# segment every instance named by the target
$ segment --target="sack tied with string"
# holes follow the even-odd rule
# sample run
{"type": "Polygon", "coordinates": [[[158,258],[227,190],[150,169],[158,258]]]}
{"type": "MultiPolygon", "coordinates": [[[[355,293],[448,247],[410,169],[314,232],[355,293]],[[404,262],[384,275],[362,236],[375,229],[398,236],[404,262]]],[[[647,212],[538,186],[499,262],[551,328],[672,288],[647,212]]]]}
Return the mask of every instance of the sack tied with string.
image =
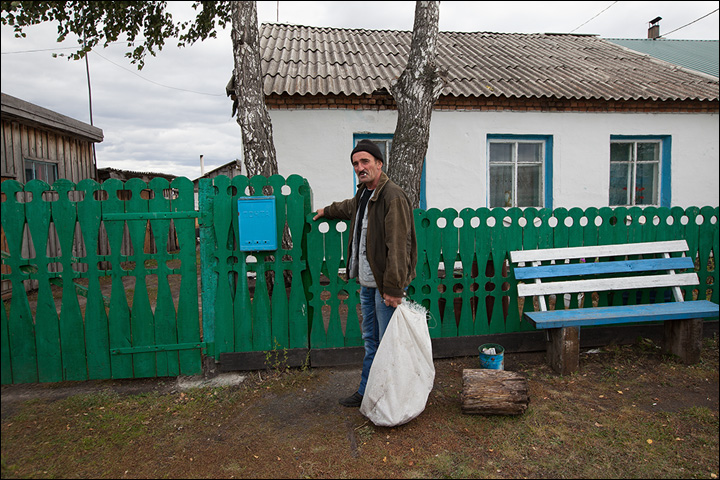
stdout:
{"type": "Polygon", "coordinates": [[[397,426],[408,422],[418,416],[424,410],[429,394],[433,387],[435,372],[432,353],[432,346],[427,323],[427,310],[420,305],[406,300],[396,308],[378,348],[369,374],[364,397],[359,411],[378,426],[397,426]]]}

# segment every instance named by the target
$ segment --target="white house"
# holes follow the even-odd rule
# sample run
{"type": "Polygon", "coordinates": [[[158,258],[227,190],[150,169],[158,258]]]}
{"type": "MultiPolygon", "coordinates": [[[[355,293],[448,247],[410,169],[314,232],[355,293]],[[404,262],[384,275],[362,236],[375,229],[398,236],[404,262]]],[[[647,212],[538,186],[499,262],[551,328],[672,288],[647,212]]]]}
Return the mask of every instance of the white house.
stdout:
{"type": "MultiPolygon", "coordinates": [[[[438,48],[438,65],[446,71],[446,86],[434,109],[425,164],[423,208],[518,206],[582,208],[625,205],[696,206],[719,205],[718,79],[683,69],[624,48],[595,36],[565,34],[463,33],[440,32],[438,48]]],[[[406,64],[412,32],[335,29],[264,23],[260,33],[265,98],[271,115],[280,175],[300,174],[308,179],[313,190],[315,208],[353,195],[356,181],[350,165],[349,153],[360,138],[372,138],[388,149],[396,126],[397,114],[389,89],[406,64]]]]}

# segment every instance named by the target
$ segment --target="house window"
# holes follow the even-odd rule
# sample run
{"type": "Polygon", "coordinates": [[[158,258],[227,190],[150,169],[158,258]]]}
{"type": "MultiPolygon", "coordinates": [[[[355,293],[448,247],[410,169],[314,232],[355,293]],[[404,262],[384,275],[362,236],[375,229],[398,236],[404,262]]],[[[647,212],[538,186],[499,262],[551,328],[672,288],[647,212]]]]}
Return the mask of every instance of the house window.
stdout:
{"type": "MultiPolygon", "coordinates": [[[[373,141],[379,148],[384,158],[382,170],[386,173],[388,168],[393,136],[392,134],[355,134],[353,137],[353,149],[360,140],[367,139],[373,141]]],[[[420,204],[418,208],[427,209],[426,194],[426,175],[425,162],[423,162],[423,169],[421,179],[420,204]]],[[[353,192],[356,191],[358,181],[356,176],[353,173],[354,188],[353,192]]]]}
{"type": "Polygon", "coordinates": [[[490,208],[505,207],[552,207],[552,173],[552,137],[546,136],[500,135],[488,135],[488,171],[489,199],[488,204],[490,208]]]}
{"type": "Polygon", "coordinates": [[[51,185],[58,179],[57,165],[54,163],[45,162],[29,159],[25,159],[25,182],[35,179],[41,180],[51,185]]]}
{"type": "Polygon", "coordinates": [[[664,174],[669,171],[669,137],[643,137],[637,138],[618,136],[612,136],[610,147],[610,173],[609,206],[639,206],[654,205],[669,206],[669,175],[664,174]]]}

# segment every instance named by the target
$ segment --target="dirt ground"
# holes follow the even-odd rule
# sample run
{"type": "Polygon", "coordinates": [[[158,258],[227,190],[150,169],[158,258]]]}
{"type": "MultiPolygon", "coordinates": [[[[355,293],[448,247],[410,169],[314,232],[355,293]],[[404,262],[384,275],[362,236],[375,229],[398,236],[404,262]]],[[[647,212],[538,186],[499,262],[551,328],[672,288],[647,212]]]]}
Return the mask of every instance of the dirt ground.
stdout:
{"type": "MultiPolygon", "coordinates": [[[[637,418],[657,418],[659,422],[673,412],[702,409],[718,424],[718,339],[703,351],[702,368],[684,366],[658,353],[653,345],[610,347],[582,353],[580,373],[564,377],[556,376],[545,363],[543,353],[505,354],[505,369],[525,374],[530,392],[530,407],[525,414],[514,417],[467,415],[461,413],[462,370],[479,367],[477,357],[436,360],[435,384],[423,413],[407,424],[392,428],[376,427],[355,408],[341,407],[337,400],[352,393],[359,382],[360,366],[323,368],[285,372],[244,372],[245,380],[230,387],[182,390],[176,378],[111,381],[70,382],[48,385],[11,385],[2,387],[3,478],[43,477],[116,478],[465,478],[477,477],[534,478],[588,477],[583,470],[563,470],[568,466],[542,467],[541,456],[558,455],[549,445],[535,443],[515,459],[512,446],[492,439],[500,430],[517,437],[518,446],[528,440],[515,431],[523,426],[516,422],[543,423],[546,417],[580,408],[587,410],[597,430],[610,423],[616,413],[632,410],[637,418]],[[173,417],[161,412],[144,416],[144,433],[103,460],[79,458],[71,467],[57,465],[58,460],[45,459],[39,446],[30,465],[40,470],[35,471],[20,460],[37,440],[31,432],[13,430],[31,408],[40,409],[66,398],[104,392],[116,393],[119,400],[150,394],[195,408],[192,418],[173,417]],[[215,396],[220,399],[208,407],[192,403],[215,396]]],[[[675,477],[672,472],[649,476],[645,470],[631,471],[620,462],[625,471],[597,470],[598,475],[645,478],[675,477]]],[[[58,420],[60,427],[76,428],[76,420],[68,413],[68,419],[58,420]]],[[[717,459],[704,478],[718,478],[717,459]]],[[[573,418],[565,418],[557,424],[572,425],[573,418]]],[[[675,432],[678,438],[691,436],[691,432],[675,432]]],[[[713,448],[711,458],[717,458],[717,440],[713,448]]],[[[558,428],[550,422],[541,428],[558,428]]]]}

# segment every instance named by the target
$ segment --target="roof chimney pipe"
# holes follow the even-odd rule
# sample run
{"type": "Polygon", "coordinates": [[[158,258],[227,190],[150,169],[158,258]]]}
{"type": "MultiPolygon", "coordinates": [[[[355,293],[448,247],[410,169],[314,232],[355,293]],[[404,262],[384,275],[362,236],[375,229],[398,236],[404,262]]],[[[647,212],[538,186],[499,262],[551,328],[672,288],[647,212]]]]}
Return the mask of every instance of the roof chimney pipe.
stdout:
{"type": "Polygon", "coordinates": [[[649,22],[648,35],[648,39],[656,39],[660,37],[660,29],[659,22],[663,18],[659,16],[649,22]]]}

